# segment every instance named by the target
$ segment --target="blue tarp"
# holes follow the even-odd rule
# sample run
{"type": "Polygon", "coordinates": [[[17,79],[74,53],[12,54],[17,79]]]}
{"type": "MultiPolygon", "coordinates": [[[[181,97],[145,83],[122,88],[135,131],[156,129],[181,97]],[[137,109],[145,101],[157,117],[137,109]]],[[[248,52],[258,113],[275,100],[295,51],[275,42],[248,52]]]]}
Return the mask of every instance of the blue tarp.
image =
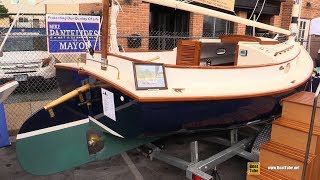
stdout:
{"type": "Polygon", "coordinates": [[[6,121],[4,109],[4,107],[2,103],[0,105],[0,147],[6,146],[10,145],[10,142],[8,132],[6,121]]]}

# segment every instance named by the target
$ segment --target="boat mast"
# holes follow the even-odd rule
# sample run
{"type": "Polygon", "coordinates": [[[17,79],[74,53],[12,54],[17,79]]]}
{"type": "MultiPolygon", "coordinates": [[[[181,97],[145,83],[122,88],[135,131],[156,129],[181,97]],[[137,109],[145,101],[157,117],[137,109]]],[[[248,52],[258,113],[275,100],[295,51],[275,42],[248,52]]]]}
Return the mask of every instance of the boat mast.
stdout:
{"type": "Polygon", "coordinates": [[[295,0],[293,6],[291,19],[291,23],[289,28],[291,33],[291,36],[294,40],[297,36],[299,31],[298,26],[299,21],[300,7],[299,1],[295,0]]]}
{"type": "MultiPolygon", "coordinates": [[[[108,35],[109,25],[109,10],[110,0],[102,0],[102,19],[103,17],[101,28],[102,37],[101,42],[101,60],[105,62],[103,63],[107,63],[106,61],[108,53],[108,35]]],[[[102,64],[101,63],[101,68],[102,70],[106,70],[106,66],[102,64]]]]}

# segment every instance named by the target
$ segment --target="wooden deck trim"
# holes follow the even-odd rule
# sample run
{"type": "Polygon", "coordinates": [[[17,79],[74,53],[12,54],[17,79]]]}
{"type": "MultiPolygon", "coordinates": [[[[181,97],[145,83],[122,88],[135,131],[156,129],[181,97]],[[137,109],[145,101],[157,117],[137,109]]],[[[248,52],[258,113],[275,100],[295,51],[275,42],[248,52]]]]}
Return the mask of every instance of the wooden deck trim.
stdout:
{"type": "Polygon", "coordinates": [[[77,71],[81,69],[81,67],[77,68],[66,66],[59,64],[55,64],[54,67],[60,69],[68,70],[77,71]]]}
{"type": "Polygon", "coordinates": [[[263,40],[257,37],[242,35],[226,35],[222,36],[219,36],[219,37],[221,40],[221,42],[226,43],[238,43],[240,41],[258,42],[260,43],[258,44],[265,45],[272,45],[279,44],[279,41],[269,41],[263,40]]]}
{"type": "MultiPolygon", "coordinates": [[[[171,52],[174,50],[143,50],[135,49],[135,51],[125,51],[128,53],[134,53],[149,52],[171,52]]],[[[102,51],[101,50],[97,51],[99,50],[95,51],[95,53],[101,53],[102,51]]],[[[110,54],[114,54],[109,52],[108,51],[108,55],[110,54]]],[[[128,49],[132,49],[134,48],[130,48],[128,49]]]]}
{"type": "Polygon", "coordinates": [[[236,45],[236,51],[235,49],[236,53],[235,51],[235,57],[234,66],[238,67],[237,66],[238,64],[239,50],[240,49],[239,45],[236,45]]]}

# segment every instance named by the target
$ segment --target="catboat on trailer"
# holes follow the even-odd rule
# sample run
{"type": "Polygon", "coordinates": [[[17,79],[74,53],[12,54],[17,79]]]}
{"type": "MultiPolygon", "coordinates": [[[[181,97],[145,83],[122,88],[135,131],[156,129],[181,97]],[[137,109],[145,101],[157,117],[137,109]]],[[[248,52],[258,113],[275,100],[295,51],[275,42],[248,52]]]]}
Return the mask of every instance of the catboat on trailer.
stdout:
{"type": "MultiPolygon", "coordinates": [[[[185,129],[203,129],[227,126],[249,122],[258,118],[270,116],[279,106],[278,101],[285,94],[305,84],[309,79],[313,70],[313,62],[304,48],[294,41],[294,37],[290,36],[288,41],[281,43],[273,39],[235,35],[230,35],[211,40],[201,39],[197,41],[187,40],[178,41],[177,48],[171,51],[153,52],[108,53],[104,58],[100,53],[88,54],[85,63],[60,63],[56,65],[58,76],[63,76],[63,80],[70,79],[68,83],[59,82],[60,86],[66,86],[61,89],[73,89],[82,85],[79,81],[77,86],[70,87],[70,83],[78,73],[85,79],[93,79],[108,86],[108,90],[114,95],[115,107],[125,107],[115,112],[116,120],[106,116],[101,117],[97,120],[125,138],[168,134],[185,129]],[[145,68],[161,68],[164,72],[160,84],[147,85],[151,83],[138,76],[147,76],[141,72],[141,64],[145,64],[145,68]],[[103,59],[107,59],[107,63],[101,63],[103,59]]],[[[168,0],[161,1],[147,0],[148,2],[218,17],[286,34],[290,34],[289,31],[241,18],[189,4],[168,0]]],[[[102,101],[100,96],[93,99],[101,99],[94,106],[99,110],[92,115],[103,114],[102,101]]],[[[292,25],[292,30],[296,27],[292,25]]]]}
{"type": "MultiPolygon", "coordinates": [[[[250,42],[238,40],[242,38],[254,40],[260,40],[260,38],[253,38],[238,36],[231,36],[209,42],[203,41],[180,41],[177,50],[162,52],[143,52],[112,54],[107,55],[108,65],[117,67],[117,69],[108,66],[108,70],[101,70],[101,64],[88,58],[86,63],[61,63],[56,65],[58,76],[62,76],[64,81],[69,77],[73,77],[79,72],[84,79],[92,78],[108,86],[107,90],[114,94],[115,108],[126,107],[116,111],[116,122],[105,115],[97,120],[115,131],[123,137],[129,138],[147,135],[162,135],[185,129],[192,129],[222,127],[249,122],[264,116],[270,116],[279,106],[278,102],[282,95],[303,86],[308,81],[313,70],[313,64],[307,52],[293,41],[274,45],[275,41],[250,42]],[[164,64],[167,85],[167,89],[145,90],[136,90],[134,66],[138,63],[157,64],[164,64]],[[212,59],[210,64],[219,63],[224,65],[232,63],[236,65],[230,66],[200,66],[208,61],[208,57],[212,59]],[[229,52],[222,55],[216,55],[216,50],[225,49],[229,52]],[[235,49],[246,51],[247,55],[243,56],[238,52],[233,54],[235,49]],[[150,63],[148,59],[159,57],[150,63]],[[202,46],[198,50],[192,47],[202,46]],[[196,51],[200,52],[197,59],[196,51]]],[[[98,110],[92,115],[103,114],[102,99],[99,95],[93,99],[101,99],[91,105],[98,110]]],[[[97,52],[92,58],[99,59],[101,58],[97,52]]],[[[69,81],[65,86],[70,86],[69,81]]],[[[102,91],[94,89],[90,91],[102,91]]],[[[61,82],[60,85],[66,84],[61,82]]]]}
{"type": "MultiPolygon", "coordinates": [[[[295,91],[304,86],[309,79],[313,70],[313,61],[303,47],[294,41],[294,36],[290,36],[288,41],[281,43],[273,39],[242,36],[225,36],[212,40],[201,39],[197,41],[183,40],[179,42],[177,48],[171,51],[155,52],[132,52],[113,54],[108,52],[106,57],[104,51],[88,55],[84,63],[62,63],[56,64],[58,81],[64,96],[49,104],[26,121],[21,128],[17,137],[17,156],[22,167],[27,171],[33,174],[42,175],[51,174],[92,161],[103,159],[150,142],[162,136],[185,130],[199,130],[217,128],[225,128],[269,117],[278,113],[280,107],[279,100],[287,94],[295,91]],[[51,156],[47,156],[45,152],[50,152],[51,156]],[[36,153],[38,158],[33,158],[36,153]]],[[[155,3],[172,7],[191,10],[198,13],[220,17],[220,12],[208,10],[189,4],[167,0],[161,1],[146,0],[155,3]]],[[[289,35],[289,31],[237,17],[230,17],[226,14],[223,18],[289,35]]]]}

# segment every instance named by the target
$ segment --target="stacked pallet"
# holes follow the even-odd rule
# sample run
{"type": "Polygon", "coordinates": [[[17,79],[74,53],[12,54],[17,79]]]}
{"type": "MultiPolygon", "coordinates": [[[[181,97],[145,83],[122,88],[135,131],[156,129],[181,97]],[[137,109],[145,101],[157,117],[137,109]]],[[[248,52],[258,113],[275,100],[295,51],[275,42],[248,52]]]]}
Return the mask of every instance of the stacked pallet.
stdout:
{"type": "MultiPolygon", "coordinates": [[[[247,180],[260,179],[281,179],[285,180],[290,179],[301,179],[302,175],[304,159],[310,125],[314,95],[313,93],[303,91],[284,99],[283,102],[282,116],[273,122],[272,125],[271,140],[264,144],[260,148],[260,175],[248,175],[247,180]]],[[[306,176],[306,180],[320,180],[320,175],[319,171],[320,165],[320,124],[319,113],[316,114],[314,130],[313,131],[307,166],[306,176]]],[[[319,111],[320,103],[317,106],[317,112],[319,111]]]]}

